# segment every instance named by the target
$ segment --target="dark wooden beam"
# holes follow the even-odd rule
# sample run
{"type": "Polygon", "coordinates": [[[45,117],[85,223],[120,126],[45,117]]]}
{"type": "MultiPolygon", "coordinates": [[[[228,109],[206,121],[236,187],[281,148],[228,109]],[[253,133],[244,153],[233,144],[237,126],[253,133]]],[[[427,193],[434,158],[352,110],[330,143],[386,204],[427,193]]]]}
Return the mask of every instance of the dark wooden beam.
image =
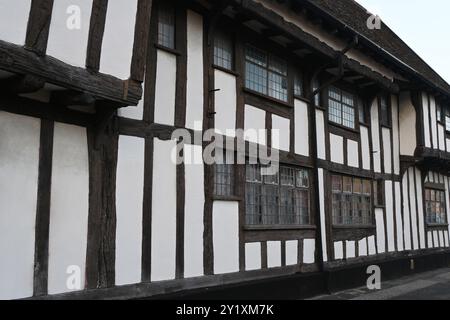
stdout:
{"type": "Polygon", "coordinates": [[[142,88],[140,83],[131,80],[124,81],[109,75],[93,73],[85,69],[72,66],[54,58],[47,56],[40,57],[20,46],[5,42],[0,40],[0,68],[7,71],[18,74],[25,74],[41,78],[46,82],[51,83],[69,89],[90,94],[95,97],[113,102],[122,106],[133,105],[137,105],[142,96],[142,88]]]}
{"type": "Polygon", "coordinates": [[[75,91],[71,90],[65,90],[61,91],[54,91],[51,93],[50,102],[56,104],[64,106],[82,105],[85,106],[94,106],[96,99],[92,95],[85,93],[75,91]]]}
{"type": "Polygon", "coordinates": [[[32,0],[26,34],[25,47],[30,50],[40,55],[45,55],[47,47],[50,25],[53,7],[53,0],[32,0]]]}
{"type": "Polygon", "coordinates": [[[150,24],[152,12],[152,0],[139,0],[138,3],[134,39],[133,57],[132,59],[130,75],[130,79],[140,82],[144,81],[145,67],[147,55],[147,51],[150,33],[150,24]]]}
{"type": "Polygon", "coordinates": [[[11,93],[19,94],[28,93],[32,93],[37,91],[43,88],[45,84],[45,82],[42,78],[30,75],[19,75],[11,78],[0,80],[0,87],[2,91],[7,91],[11,93]]]}
{"type": "Polygon", "coordinates": [[[108,0],[93,0],[92,8],[91,13],[89,34],[86,59],[86,67],[90,70],[96,72],[99,70],[101,53],[106,17],[107,12],[108,0]]]}

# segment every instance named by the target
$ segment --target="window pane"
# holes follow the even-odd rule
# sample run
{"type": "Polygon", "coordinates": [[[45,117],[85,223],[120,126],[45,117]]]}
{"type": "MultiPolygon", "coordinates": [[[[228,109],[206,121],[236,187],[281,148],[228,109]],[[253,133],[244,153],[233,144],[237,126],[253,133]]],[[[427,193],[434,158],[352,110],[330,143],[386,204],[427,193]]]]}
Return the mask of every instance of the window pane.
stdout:
{"type": "Polygon", "coordinates": [[[450,116],[446,116],[445,119],[446,131],[450,131],[450,116]]]}
{"type": "Polygon", "coordinates": [[[343,192],[346,192],[351,193],[352,191],[352,178],[350,177],[345,177],[347,176],[343,177],[343,192]]]}
{"type": "Polygon", "coordinates": [[[262,182],[261,170],[259,165],[255,164],[250,164],[246,166],[246,181],[249,182],[262,182]]]}
{"type": "Polygon", "coordinates": [[[309,185],[309,174],[307,170],[297,170],[296,173],[296,186],[299,187],[308,187],[309,185]]]}
{"type": "Polygon", "coordinates": [[[284,186],[295,186],[295,170],[292,168],[286,167],[282,167],[280,168],[281,178],[281,185],[284,186]]]}
{"type": "Polygon", "coordinates": [[[282,75],[287,76],[287,62],[274,56],[270,56],[269,67],[270,70],[278,73],[282,75]]]}
{"type": "Polygon", "coordinates": [[[234,166],[231,164],[215,164],[215,175],[214,177],[215,195],[222,196],[230,196],[234,195],[234,166]]]}
{"type": "Polygon", "coordinates": [[[166,3],[159,3],[158,18],[158,44],[165,47],[173,49],[175,48],[175,15],[173,7],[166,3]]]}
{"type": "Polygon", "coordinates": [[[267,67],[267,56],[265,52],[254,47],[250,46],[246,46],[246,60],[263,67],[267,67]]]}
{"type": "Polygon", "coordinates": [[[214,64],[229,70],[232,70],[233,66],[233,46],[232,41],[230,37],[222,33],[218,33],[214,39],[214,64]]]}
{"type": "Polygon", "coordinates": [[[269,72],[269,96],[270,96],[279,100],[286,101],[287,101],[287,78],[283,76],[281,76],[273,72],[269,72]]]}
{"type": "Polygon", "coordinates": [[[365,123],[366,121],[365,109],[363,100],[360,98],[359,97],[357,101],[358,105],[359,119],[360,122],[365,123]]]}
{"type": "Polygon", "coordinates": [[[295,74],[294,81],[294,94],[298,96],[302,96],[303,94],[303,87],[302,74],[298,72],[295,74]]]}
{"type": "Polygon", "coordinates": [[[389,126],[390,124],[390,119],[389,115],[388,102],[387,98],[384,96],[383,95],[380,99],[381,118],[381,123],[384,125],[389,126]]]}
{"type": "Polygon", "coordinates": [[[296,217],[296,222],[294,223],[301,224],[310,224],[309,207],[309,192],[306,190],[302,190],[296,189],[294,192],[295,213],[296,217]]]}
{"type": "Polygon", "coordinates": [[[343,105],[342,110],[342,124],[347,127],[351,128],[355,128],[355,124],[354,122],[355,116],[354,112],[355,112],[353,107],[348,107],[350,106],[343,105]]]}
{"type": "Polygon", "coordinates": [[[261,197],[261,184],[247,183],[246,186],[246,191],[245,195],[246,201],[246,224],[255,225],[262,224],[261,197]]]}
{"type": "Polygon", "coordinates": [[[341,124],[342,124],[342,105],[338,102],[333,100],[329,100],[329,120],[336,123],[341,124]]]}
{"type": "Polygon", "coordinates": [[[272,184],[277,185],[279,184],[278,173],[271,175],[265,175],[263,176],[265,185],[266,184],[272,184]]]}
{"type": "Polygon", "coordinates": [[[332,190],[335,191],[342,191],[342,178],[341,176],[333,175],[332,178],[332,190]]]}
{"type": "Polygon", "coordinates": [[[279,224],[278,213],[278,208],[279,210],[278,203],[279,199],[278,190],[278,186],[270,185],[262,185],[262,212],[263,216],[262,219],[264,224],[279,224]]]}
{"type": "MultiPolygon", "coordinates": [[[[317,93],[314,97],[314,102],[316,106],[320,106],[320,93],[317,93]]],[[[318,81],[317,79],[313,81],[313,91],[314,91],[320,88],[320,86],[319,79],[318,81]]]]}
{"type": "Polygon", "coordinates": [[[266,69],[260,66],[253,63],[246,61],[246,88],[263,94],[267,94],[267,79],[268,75],[266,69]]]}

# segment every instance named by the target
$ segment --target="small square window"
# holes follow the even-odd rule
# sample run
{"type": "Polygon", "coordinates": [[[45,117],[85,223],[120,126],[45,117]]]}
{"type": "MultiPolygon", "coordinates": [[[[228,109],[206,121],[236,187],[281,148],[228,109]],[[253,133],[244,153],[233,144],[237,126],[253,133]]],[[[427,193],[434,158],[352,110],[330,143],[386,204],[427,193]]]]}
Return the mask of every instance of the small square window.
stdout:
{"type": "Polygon", "coordinates": [[[173,7],[166,2],[160,2],[158,5],[158,44],[164,47],[171,49],[175,49],[175,11],[173,7]]]}
{"type": "Polygon", "coordinates": [[[218,32],[214,38],[214,65],[221,67],[228,70],[233,70],[233,41],[229,35],[222,32],[218,32]]]}

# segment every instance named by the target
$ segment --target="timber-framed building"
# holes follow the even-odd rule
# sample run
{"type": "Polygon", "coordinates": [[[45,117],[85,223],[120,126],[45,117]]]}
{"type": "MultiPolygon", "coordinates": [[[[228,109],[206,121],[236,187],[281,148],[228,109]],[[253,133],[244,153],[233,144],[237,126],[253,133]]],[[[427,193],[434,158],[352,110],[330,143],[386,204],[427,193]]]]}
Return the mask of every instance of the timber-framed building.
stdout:
{"type": "MultiPolygon", "coordinates": [[[[148,298],[233,292],[234,297],[293,297],[358,283],[366,277],[366,266],[376,264],[389,276],[449,263],[450,174],[450,86],[381,21],[380,28],[368,28],[369,12],[352,0],[29,0],[0,0],[0,299],[106,298],[148,298]],[[262,145],[279,150],[279,173],[271,176],[261,175],[262,166],[255,164],[190,165],[174,163],[170,156],[177,143],[171,134],[181,127],[196,135],[211,129],[224,133],[229,129],[266,129],[266,136],[246,137],[248,145],[262,145]]],[[[185,143],[184,156],[201,152],[206,143],[185,143]]],[[[224,146],[224,156],[234,158],[235,152],[224,146]]]]}

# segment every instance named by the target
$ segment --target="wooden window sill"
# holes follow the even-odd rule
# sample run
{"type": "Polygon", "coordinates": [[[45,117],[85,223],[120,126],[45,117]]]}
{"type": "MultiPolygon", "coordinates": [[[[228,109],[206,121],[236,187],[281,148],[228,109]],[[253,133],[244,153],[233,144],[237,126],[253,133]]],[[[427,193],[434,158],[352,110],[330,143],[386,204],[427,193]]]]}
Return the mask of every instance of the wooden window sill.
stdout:
{"type": "Polygon", "coordinates": [[[285,101],[279,100],[275,98],[269,96],[252,90],[245,87],[244,86],[243,90],[245,93],[250,94],[258,98],[260,98],[285,107],[292,108],[293,108],[293,105],[285,101]]]}
{"type": "Polygon", "coordinates": [[[240,77],[240,74],[237,72],[236,71],[225,68],[224,67],[213,64],[212,67],[212,68],[234,76],[239,77],[240,77]]]}
{"type": "Polygon", "coordinates": [[[173,54],[177,56],[181,56],[182,55],[181,52],[175,49],[174,49],[157,44],[154,44],[155,48],[169,53],[173,54]]]}
{"type": "Polygon", "coordinates": [[[243,230],[252,231],[258,231],[277,230],[316,230],[317,228],[316,226],[312,225],[245,225],[243,230]]]}

